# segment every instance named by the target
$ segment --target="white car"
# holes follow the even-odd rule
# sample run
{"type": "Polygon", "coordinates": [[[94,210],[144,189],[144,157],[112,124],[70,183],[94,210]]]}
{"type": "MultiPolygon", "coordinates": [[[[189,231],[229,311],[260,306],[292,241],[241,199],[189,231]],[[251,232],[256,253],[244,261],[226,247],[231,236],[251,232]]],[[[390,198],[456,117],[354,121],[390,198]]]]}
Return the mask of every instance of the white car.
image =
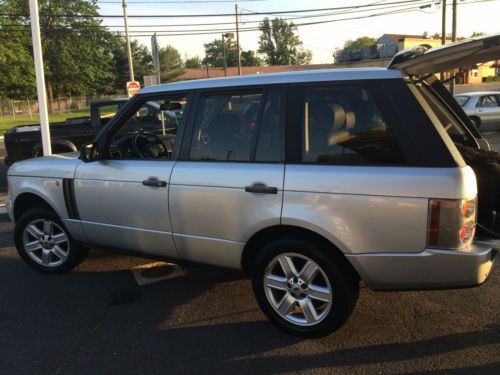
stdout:
{"type": "Polygon", "coordinates": [[[497,125],[500,130],[500,92],[495,92],[474,92],[455,95],[456,100],[477,128],[483,128],[487,125],[497,125]]]}

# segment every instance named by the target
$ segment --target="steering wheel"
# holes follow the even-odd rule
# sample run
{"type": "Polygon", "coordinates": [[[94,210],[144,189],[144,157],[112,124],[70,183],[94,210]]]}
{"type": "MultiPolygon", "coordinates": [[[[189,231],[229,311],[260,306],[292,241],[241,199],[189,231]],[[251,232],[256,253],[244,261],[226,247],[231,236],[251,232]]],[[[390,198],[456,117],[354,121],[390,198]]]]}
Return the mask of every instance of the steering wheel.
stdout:
{"type": "Polygon", "coordinates": [[[166,157],[168,153],[166,148],[163,142],[159,137],[154,134],[147,132],[137,132],[134,136],[131,143],[132,148],[134,153],[144,159],[156,159],[162,157],[166,157]]]}

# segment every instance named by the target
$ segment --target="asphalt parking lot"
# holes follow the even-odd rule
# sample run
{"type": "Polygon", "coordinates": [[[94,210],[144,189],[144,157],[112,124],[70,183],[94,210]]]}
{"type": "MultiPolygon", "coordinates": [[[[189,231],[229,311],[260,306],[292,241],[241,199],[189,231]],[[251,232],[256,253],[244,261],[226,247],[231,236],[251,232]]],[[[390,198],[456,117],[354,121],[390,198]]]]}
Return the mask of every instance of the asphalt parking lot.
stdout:
{"type": "MultiPolygon", "coordinates": [[[[387,374],[416,373],[500,374],[500,272],[498,268],[487,282],[479,288],[443,291],[376,293],[366,288],[362,288],[355,312],[345,326],[335,334],[320,340],[300,340],[287,335],[269,323],[260,311],[253,297],[250,282],[239,275],[205,270],[185,269],[185,276],[139,287],[129,269],[149,261],[141,259],[93,251],[87,260],[71,273],[64,275],[42,275],[28,268],[19,258],[13,246],[12,225],[4,214],[0,217],[0,373],[10,374],[149,373],[230,373],[269,374],[290,372],[356,374],[376,373],[387,374]]],[[[500,142],[496,132],[492,137],[500,142]]]]}

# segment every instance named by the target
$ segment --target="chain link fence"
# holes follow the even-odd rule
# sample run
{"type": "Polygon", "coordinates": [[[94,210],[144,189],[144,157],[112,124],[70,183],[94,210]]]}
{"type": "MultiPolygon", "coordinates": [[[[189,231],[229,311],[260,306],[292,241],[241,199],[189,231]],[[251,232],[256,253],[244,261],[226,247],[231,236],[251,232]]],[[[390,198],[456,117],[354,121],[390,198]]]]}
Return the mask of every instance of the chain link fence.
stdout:
{"type": "MultiPolygon", "coordinates": [[[[99,99],[110,99],[123,97],[123,95],[112,95],[108,96],[88,97],[58,97],[48,102],[49,112],[54,113],[61,113],[81,111],[89,108],[91,101],[99,99]]],[[[38,101],[27,98],[22,100],[0,99],[0,117],[8,117],[15,118],[16,116],[20,116],[24,117],[29,116],[31,120],[36,118],[39,112],[38,101]]]]}

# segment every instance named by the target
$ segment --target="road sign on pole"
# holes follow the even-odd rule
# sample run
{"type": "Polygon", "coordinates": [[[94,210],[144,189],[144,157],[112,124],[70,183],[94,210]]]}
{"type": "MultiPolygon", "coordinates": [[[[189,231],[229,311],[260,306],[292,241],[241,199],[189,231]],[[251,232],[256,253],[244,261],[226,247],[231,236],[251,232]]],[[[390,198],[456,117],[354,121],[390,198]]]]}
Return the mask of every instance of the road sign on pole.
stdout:
{"type": "Polygon", "coordinates": [[[30,15],[31,23],[31,28],[35,69],[36,77],[37,92],[39,107],[41,130],[43,153],[46,156],[52,154],[47,105],[47,101],[44,74],[42,50],[40,32],[38,8],[38,0],[29,0],[30,15]]]}
{"type": "Polygon", "coordinates": [[[140,83],[136,81],[130,81],[132,82],[127,82],[127,88],[128,96],[131,97],[135,95],[140,89],[140,83]]]}
{"type": "Polygon", "coordinates": [[[153,64],[154,68],[157,75],[157,84],[160,84],[160,68],[159,53],[159,49],[157,41],[157,36],[155,32],[151,39],[152,54],[153,64]]]}

